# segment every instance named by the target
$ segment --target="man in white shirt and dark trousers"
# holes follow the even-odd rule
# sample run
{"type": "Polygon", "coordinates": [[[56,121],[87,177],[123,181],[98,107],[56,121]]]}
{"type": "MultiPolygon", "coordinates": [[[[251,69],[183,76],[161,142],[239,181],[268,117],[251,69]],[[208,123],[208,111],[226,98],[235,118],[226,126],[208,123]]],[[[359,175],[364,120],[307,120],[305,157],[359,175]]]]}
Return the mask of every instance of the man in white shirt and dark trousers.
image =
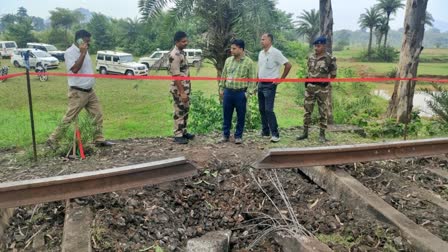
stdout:
{"type": "MultiPolygon", "coordinates": [[[[291,69],[291,65],[286,57],[277,49],[272,46],[273,42],[273,35],[269,33],[264,33],[261,38],[261,45],[263,49],[259,54],[258,61],[258,78],[263,79],[278,79],[282,65],[286,66],[285,67],[280,79],[285,79],[291,69]]],[[[280,83],[280,80],[273,82],[259,82],[258,89],[258,96],[260,115],[261,113],[262,129],[261,136],[271,137],[271,142],[276,142],[280,141],[280,138],[276,116],[274,112],[274,103],[277,87],[280,83]]]]}
{"type": "MultiPolygon", "coordinates": [[[[59,137],[72,121],[73,122],[84,107],[91,117],[92,116],[95,122],[96,129],[94,137],[94,142],[96,146],[105,147],[113,145],[113,143],[106,141],[102,132],[103,116],[101,107],[97,96],[93,88],[95,84],[95,77],[84,77],[68,76],[68,83],[69,87],[68,96],[68,108],[61,125],[56,128],[47,141],[47,145],[51,146],[55,145],[59,137]]],[[[65,62],[68,74],[92,74],[94,73],[91,59],[88,50],[91,34],[84,30],[78,30],[75,35],[75,43],[65,51],[65,62]]]]}

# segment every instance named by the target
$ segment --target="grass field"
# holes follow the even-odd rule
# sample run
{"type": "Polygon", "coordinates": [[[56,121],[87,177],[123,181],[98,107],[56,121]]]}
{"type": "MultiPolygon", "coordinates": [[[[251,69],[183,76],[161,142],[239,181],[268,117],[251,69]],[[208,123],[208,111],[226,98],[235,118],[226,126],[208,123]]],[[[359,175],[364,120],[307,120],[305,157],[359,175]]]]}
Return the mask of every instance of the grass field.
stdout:
{"type": "MultiPolygon", "coordinates": [[[[109,139],[119,139],[143,137],[168,136],[172,135],[172,105],[169,91],[169,82],[165,81],[121,80],[97,79],[96,90],[102,104],[105,118],[104,125],[105,136],[109,139]]],[[[18,77],[0,84],[0,148],[30,146],[31,139],[26,82],[25,77],[18,77]]],[[[65,112],[67,104],[67,82],[65,77],[52,77],[46,82],[39,82],[36,76],[31,76],[37,141],[42,144],[60,121],[65,112]]],[[[303,109],[295,104],[295,85],[304,85],[301,83],[285,83],[279,86],[276,102],[276,111],[280,127],[286,128],[301,125],[303,121],[303,109]]],[[[361,63],[342,60],[338,62],[339,67],[365,68],[375,73],[384,73],[393,69],[394,63],[361,63]]],[[[448,63],[422,63],[419,70],[419,74],[447,75],[448,63]]],[[[195,81],[192,86],[192,91],[201,91],[207,96],[212,95],[217,98],[217,82],[195,81]]],[[[216,71],[212,66],[206,65],[198,72],[192,69],[192,76],[216,76],[216,71]]],[[[23,72],[24,68],[18,69],[13,67],[8,59],[2,59],[1,64],[10,66],[10,73],[23,72]]],[[[298,65],[294,63],[289,77],[294,79],[298,65]]],[[[62,63],[59,69],[50,71],[64,72],[66,66],[62,63]]],[[[151,74],[166,75],[166,70],[151,74]]],[[[444,49],[442,55],[448,54],[448,50],[444,49]]],[[[436,56],[439,50],[435,50],[431,52],[436,56]]],[[[343,56],[336,54],[339,58],[343,56]]]]}
{"type": "MultiPolygon", "coordinates": [[[[166,136],[172,135],[172,99],[169,92],[169,82],[165,81],[121,80],[97,79],[96,90],[102,104],[104,115],[104,126],[105,136],[110,139],[119,139],[143,137],[166,136]]],[[[31,138],[28,107],[28,103],[25,77],[18,77],[0,84],[0,148],[17,146],[18,147],[29,146],[31,138]]],[[[67,108],[67,82],[65,77],[50,77],[48,82],[39,82],[36,76],[31,76],[36,133],[38,142],[43,143],[61,120],[67,108]]],[[[288,127],[301,125],[303,112],[294,102],[293,83],[280,85],[277,99],[276,110],[278,114],[279,124],[283,127],[288,127]]],[[[192,85],[192,91],[201,91],[207,96],[213,95],[217,97],[217,82],[195,81],[192,85]]],[[[211,66],[205,66],[198,71],[192,70],[192,76],[216,76],[216,70],[211,66]]],[[[25,70],[12,67],[8,59],[3,59],[2,65],[6,64],[10,66],[10,73],[20,72],[25,70]]],[[[50,71],[64,72],[65,66],[62,62],[59,69],[50,71]]],[[[160,71],[152,74],[166,75],[166,71],[160,71]]]]}

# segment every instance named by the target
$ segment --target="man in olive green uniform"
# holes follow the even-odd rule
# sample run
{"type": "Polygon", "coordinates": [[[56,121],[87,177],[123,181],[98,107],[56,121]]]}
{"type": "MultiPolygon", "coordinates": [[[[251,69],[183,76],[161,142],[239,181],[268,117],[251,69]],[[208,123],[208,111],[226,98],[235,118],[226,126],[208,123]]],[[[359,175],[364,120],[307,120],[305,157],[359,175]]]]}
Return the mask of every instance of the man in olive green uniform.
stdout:
{"type": "MultiPolygon", "coordinates": [[[[317,100],[320,116],[320,130],[319,141],[324,142],[328,141],[325,136],[325,131],[327,127],[327,120],[328,106],[327,102],[330,91],[329,82],[305,82],[306,87],[304,103],[305,114],[304,115],[304,133],[296,139],[299,140],[303,140],[308,138],[309,128],[311,124],[311,117],[313,110],[315,101],[317,100]]],[[[335,78],[337,71],[336,58],[334,57],[326,51],[326,37],[320,37],[313,42],[315,52],[309,56],[307,64],[308,70],[308,74],[307,78],[335,78]]]]}
{"type": "MultiPolygon", "coordinates": [[[[179,144],[186,144],[196,136],[192,134],[187,133],[187,123],[190,103],[189,99],[191,87],[191,82],[188,80],[173,80],[171,84],[170,91],[173,97],[174,103],[174,141],[179,144]]],[[[176,77],[190,77],[189,73],[188,64],[184,50],[188,44],[187,34],[181,31],[177,31],[174,37],[175,46],[169,54],[169,71],[171,76],[176,77]]]]}

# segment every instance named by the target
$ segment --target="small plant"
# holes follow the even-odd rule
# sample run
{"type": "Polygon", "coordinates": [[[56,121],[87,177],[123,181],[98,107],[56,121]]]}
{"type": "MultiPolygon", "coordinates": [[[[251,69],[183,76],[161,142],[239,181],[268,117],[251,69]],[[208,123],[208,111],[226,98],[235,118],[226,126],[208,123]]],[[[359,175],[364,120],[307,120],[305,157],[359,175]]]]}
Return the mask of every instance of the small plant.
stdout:
{"type": "Polygon", "coordinates": [[[427,100],[427,104],[431,110],[435,115],[437,115],[438,120],[446,124],[448,124],[448,89],[441,86],[441,85],[434,84],[432,85],[435,90],[435,91],[430,90],[426,88],[421,90],[433,98],[427,100]]]}

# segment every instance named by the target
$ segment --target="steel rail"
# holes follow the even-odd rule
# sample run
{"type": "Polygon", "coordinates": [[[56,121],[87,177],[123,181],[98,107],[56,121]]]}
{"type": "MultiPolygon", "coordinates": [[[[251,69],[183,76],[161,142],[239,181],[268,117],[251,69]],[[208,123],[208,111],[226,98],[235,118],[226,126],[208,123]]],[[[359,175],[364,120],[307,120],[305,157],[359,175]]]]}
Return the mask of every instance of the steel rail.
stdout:
{"type": "Polygon", "coordinates": [[[197,170],[195,166],[187,161],[184,157],[170,159],[116,168],[68,175],[38,179],[3,183],[0,184],[0,208],[8,208],[67,199],[80,197],[104,193],[163,183],[189,177],[197,174],[197,170]]]}
{"type": "Polygon", "coordinates": [[[350,145],[304,148],[287,148],[271,149],[265,157],[258,162],[251,165],[255,168],[265,169],[292,168],[332,165],[346,164],[360,162],[387,160],[412,157],[419,157],[430,156],[448,153],[448,138],[438,138],[434,139],[430,139],[369,144],[350,145]]]}

